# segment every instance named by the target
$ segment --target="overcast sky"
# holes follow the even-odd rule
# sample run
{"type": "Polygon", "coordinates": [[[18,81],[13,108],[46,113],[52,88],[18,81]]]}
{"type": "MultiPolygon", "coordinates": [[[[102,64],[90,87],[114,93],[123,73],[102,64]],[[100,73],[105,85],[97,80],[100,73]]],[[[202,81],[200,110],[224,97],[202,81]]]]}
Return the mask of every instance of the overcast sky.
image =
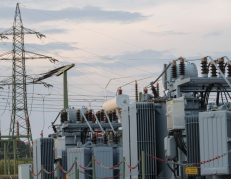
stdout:
{"type": "MultiPolygon", "coordinates": [[[[44,59],[26,61],[26,71],[28,75],[42,73],[64,64],[75,63],[75,68],[69,71],[68,76],[70,105],[76,108],[84,105],[88,106],[90,102],[84,103],[77,100],[84,98],[88,100],[99,99],[103,100],[104,88],[110,78],[116,78],[124,76],[133,76],[138,79],[157,75],[161,72],[163,64],[181,56],[187,59],[200,58],[209,55],[215,58],[226,55],[231,57],[230,42],[231,14],[230,9],[231,1],[225,0],[122,0],[48,0],[36,0],[38,1],[20,0],[20,7],[24,26],[44,34],[48,37],[41,41],[34,35],[25,35],[25,49],[34,52],[53,57],[61,61],[55,65],[44,59]],[[83,97],[78,95],[92,95],[83,97]]],[[[53,130],[47,128],[55,118],[62,107],[62,76],[51,78],[45,82],[53,85],[53,89],[48,89],[41,85],[28,86],[28,109],[32,126],[33,138],[38,138],[44,124],[44,116],[46,121],[44,132],[45,137],[53,130]],[[39,94],[51,94],[45,98],[45,113],[43,117],[42,98],[39,94]],[[32,95],[34,98],[32,104],[32,95]]],[[[12,27],[13,23],[16,1],[12,0],[1,0],[0,13],[0,32],[12,27]]],[[[11,111],[11,97],[6,107],[8,89],[6,85],[2,91],[1,105],[0,109],[3,135],[8,133],[11,111]]],[[[12,74],[11,67],[12,61],[1,61],[1,80],[12,74]]],[[[114,97],[117,87],[133,80],[132,78],[112,82],[108,89],[108,95],[114,97]]],[[[0,54],[12,49],[12,37],[0,44],[0,54]]],[[[131,95],[131,100],[134,100],[134,85],[123,87],[123,93],[131,95]]],[[[91,102],[92,109],[100,109],[102,102],[91,102]]],[[[152,77],[141,82],[145,86],[155,79],[152,77]]],[[[141,84],[138,88],[141,92],[141,84]]]]}

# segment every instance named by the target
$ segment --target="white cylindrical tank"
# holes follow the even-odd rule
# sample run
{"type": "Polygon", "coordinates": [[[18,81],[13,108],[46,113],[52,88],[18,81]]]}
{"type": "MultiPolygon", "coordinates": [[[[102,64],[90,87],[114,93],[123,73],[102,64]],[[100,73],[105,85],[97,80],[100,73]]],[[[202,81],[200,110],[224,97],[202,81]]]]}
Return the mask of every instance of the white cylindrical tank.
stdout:
{"type": "Polygon", "coordinates": [[[104,110],[109,111],[115,109],[119,109],[124,107],[128,105],[129,105],[130,102],[129,97],[130,96],[126,95],[120,94],[122,95],[117,95],[117,96],[109,100],[105,101],[103,105],[103,109],[106,109],[104,110]]]}

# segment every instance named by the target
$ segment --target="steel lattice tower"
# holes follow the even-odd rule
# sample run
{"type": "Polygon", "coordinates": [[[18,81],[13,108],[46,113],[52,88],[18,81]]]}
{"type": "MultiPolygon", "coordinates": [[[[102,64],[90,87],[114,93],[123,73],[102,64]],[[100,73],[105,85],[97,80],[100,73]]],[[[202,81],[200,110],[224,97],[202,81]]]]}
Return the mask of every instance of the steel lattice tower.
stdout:
{"type": "Polygon", "coordinates": [[[13,50],[4,54],[0,55],[0,60],[12,60],[12,111],[9,135],[15,135],[16,129],[16,123],[19,122],[19,127],[20,135],[25,135],[29,134],[28,142],[32,140],[31,129],[28,114],[27,101],[26,72],[25,59],[37,59],[46,58],[53,62],[58,61],[50,57],[30,52],[25,50],[24,45],[24,34],[35,34],[40,39],[46,36],[35,31],[28,29],[23,26],[20,9],[19,7],[19,3],[17,3],[16,7],[14,20],[13,27],[7,30],[0,34],[0,40],[4,39],[8,39],[5,35],[13,35],[13,50]],[[9,55],[12,55],[12,58],[9,58],[9,55]]]}

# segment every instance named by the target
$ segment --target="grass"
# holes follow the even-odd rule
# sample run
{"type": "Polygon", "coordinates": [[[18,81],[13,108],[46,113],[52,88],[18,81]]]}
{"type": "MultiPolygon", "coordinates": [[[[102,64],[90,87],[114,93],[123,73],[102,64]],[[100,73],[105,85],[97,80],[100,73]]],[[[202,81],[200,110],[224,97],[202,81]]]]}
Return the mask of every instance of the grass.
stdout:
{"type": "MultiPolygon", "coordinates": [[[[3,175],[4,175],[4,160],[0,160],[0,176],[3,175]]],[[[13,174],[14,172],[14,160],[10,160],[10,173],[13,174]]],[[[29,164],[27,163],[33,164],[33,162],[31,161],[17,161],[16,165],[17,163],[17,168],[18,170],[18,165],[23,164],[29,164]]],[[[8,169],[8,160],[7,162],[7,171],[8,169]]]]}

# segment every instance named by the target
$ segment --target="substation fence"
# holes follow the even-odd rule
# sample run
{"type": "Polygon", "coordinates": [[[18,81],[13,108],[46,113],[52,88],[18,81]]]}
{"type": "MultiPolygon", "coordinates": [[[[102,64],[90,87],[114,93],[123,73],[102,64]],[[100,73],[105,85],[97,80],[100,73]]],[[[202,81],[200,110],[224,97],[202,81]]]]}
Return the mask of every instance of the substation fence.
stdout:
{"type": "Polygon", "coordinates": [[[211,162],[227,155],[230,153],[231,153],[231,150],[229,150],[229,151],[221,155],[206,161],[203,161],[199,163],[190,164],[186,164],[178,163],[173,161],[169,161],[162,159],[156,157],[145,153],[146,152],[142,151],[142,155],[140,156],[138,161],[136,165],[134,167],[130,166],[126,160],[124,156],[122,160],[117,165],[110,167],[106,167],[101,164],[96,160],[94,156],[92,156],[92,159],[86,167],[81,166],[77,160],[77,158],[76,157],[74,162],[68,171],[65,171],[58,161],[58,163],[57,167],[52,171],[51,172],[44,170],[46,169],[42,166],[41,165],[41,169],[38,174],[36,174],[30,169],[29,171],[30,175],[30,179],[32,179],[32,175],[35,176],[37,176],[41,174],[43,176],[40,178],[44,179],[44,172],[48,174],[51,174],[55,172],[55,170],[58,170],[57,179],[64,179],[68,177],[66,177],[60,178],[60,170],[68,175],[72,170],[75,166],[75,179],[79,179],[79,173],[81,173],[88,176],[93,178],[94,179],[98,178],[99,179],[110,179],[122,176],[122,179],[125,179],[125,163],[129,169],[136,169],[142,160],[142,179],[145,179],[145,158],[146,156],[158,161],[166,163],[175,165],[188,166],[196,166],[201,165],[206,163],[211,162]],[[111,170],[116,168],[120,166],[122,163],[122,174],[117,175],[112,177],[106,177],[102,178],[100,177],[96,177],[95,172],[95,163],[99,165],[101,167],[107,170],[111,170]],[[77,165],[82,169],[86,169],[90,167],[91,163],[92,165],[93,175],[89,175],[89,174],[82,172],[84,171],[79,171],[79,169],[77,169],[77,165]]]}

